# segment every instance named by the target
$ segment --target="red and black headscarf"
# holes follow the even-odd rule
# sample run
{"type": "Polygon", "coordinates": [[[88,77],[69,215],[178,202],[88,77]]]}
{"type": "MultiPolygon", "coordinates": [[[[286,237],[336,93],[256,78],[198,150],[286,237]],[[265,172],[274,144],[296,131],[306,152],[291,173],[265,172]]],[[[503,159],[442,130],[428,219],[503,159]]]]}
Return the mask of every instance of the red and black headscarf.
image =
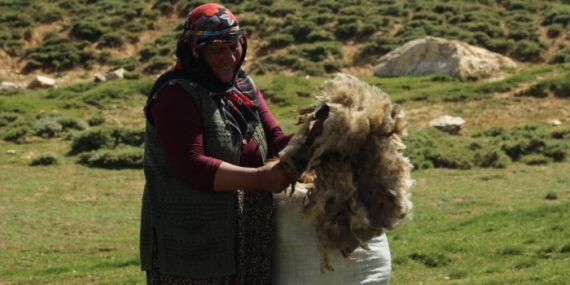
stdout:
{"type": "Polygon", "coordinates": [[[239,128],[244,138],[247,133],[251,134],[259,122],[257,92],[256,87],[242,68],[247,49],[247,43],[243,29],[239,27],[239,22],[232,12],[223,6],[213,3],[208,3],[200,6],[192,10],[188,15],[183,27],[183,32],[178,41],[176,53],[177,61],[173,71],[167,77],[180,77],[182,73],[184,78],[207,90],[212,98],[222,107],[224,116],[227,124],[231,124],[239,128]],[[229,43],[240,41],[242,48],[242,55],[237,64],[232,82],[224,82],[219,79],[202,55],[202,48],[211,43],[229,43]]]}

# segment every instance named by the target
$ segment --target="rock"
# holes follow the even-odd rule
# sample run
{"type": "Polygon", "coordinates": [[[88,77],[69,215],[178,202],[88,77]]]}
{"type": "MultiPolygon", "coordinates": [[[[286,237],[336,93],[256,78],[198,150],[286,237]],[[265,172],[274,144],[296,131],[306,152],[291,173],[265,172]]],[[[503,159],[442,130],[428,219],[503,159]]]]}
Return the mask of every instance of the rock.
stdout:
{"type": "Polygon", "coordinates": [[[562,125],[561,121],[557,120],[550,120],[549,119],[548,124],[555,126],[557,126],[562,125]]]}
{"type": "Polygon", "coordinates": [[[10,91],[20,89],[20,86],[17,84],[11,82],[7,82],[5,81],[0,83],[0,91],[10,91]]]}
{"type": "Polygon", "coordinates": [[[124,71],[126,71],[122,68],[119,68],[119,69],[112,71],[108,72],[105,76],[107,81],[108,80],[111,80],[119,78],[122,79],[124,76],[124,71]]]}
{"type": "Polygon", "coordinates": [[[462,126],[465,122],[465,120],[459,117],[452,117],[448,115],[444,115],[429,122],[429,126],[437,128],[442,131],[452,134],[460,134],[462,131],[462,126]]]}
{"type": "Polygon", "coordinates": [[[6,153],[12,155],[16,154],[16,151],[14,150],[7,150],[6,153]]]}
{"type": "Polygon", "coordinates": [[[94,82],[102,82],[106,81],[106,79],[105,75],[104,75],[100,73],[96,73],[95,75],[94,73],[94,82]]]}
{"type": "Polygon", "coordinates": [[[516,67],[517,65],[514,61],[509,58],[482,48],[472,46],[464,42],[456,40],[450,40],[432,37],[426,37],[426,38],[413,40],[379,58],[375,67],[375,74],[384,77],[411,76],[420,76],[434,74],[446,74],[452,76],[464,76],[475,73],[487,73],[498,70],[503,67],[516,67]]]}
{"type": "Polygon", "coordinates": [[[50,88],[55,86],[55,82],[57,82],[53,79],[45,76],[38,75],[40,76],[37,76],[32,80],[28,86],[29,89],[40,88],[50,88]]]}

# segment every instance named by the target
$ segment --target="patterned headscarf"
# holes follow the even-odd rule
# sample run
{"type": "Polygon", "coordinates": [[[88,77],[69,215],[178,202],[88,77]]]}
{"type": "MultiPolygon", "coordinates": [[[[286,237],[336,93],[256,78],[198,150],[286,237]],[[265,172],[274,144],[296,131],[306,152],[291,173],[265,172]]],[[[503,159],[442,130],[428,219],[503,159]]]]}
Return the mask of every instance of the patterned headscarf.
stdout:
{"type": "Polygon", "coordinates": [[[236,125],[244,136],[248,133],[252,133],[254,128],[259,122],[257,92],[253,83],[241,67],[245,58],[247,47],[247,43],[243,29],[240,28],[238,19],[234,16],[232,12],[223,6],[214,3],[210,3],[199,6],[190,12],[183,26],[184,30],[178,41],[176,55],[178,59],[174,69],[186,71],[190,76],[191,81],[209,91],[211,97],[215,99],[218,104],[223,107],[226,123],[236,125]],[[228,43],[240,41],[242,48],[242,55],[237,64],[232,82],[227,83],[220,80],[209,65],[201,55],[202,49],[209,43],[228,43]]]}
{"type": "Polygon", "coordinates": [[[196,8],[188,14],[187,18],[183,26],[187,37],[190,38],[189,43],[193,51],[194,57],[198,58],[203,47],[209,43],[225,43],[238,41],[244,32],[239,26],[239,21],[230,10],[218,4],[206,4],[196,8]]]}

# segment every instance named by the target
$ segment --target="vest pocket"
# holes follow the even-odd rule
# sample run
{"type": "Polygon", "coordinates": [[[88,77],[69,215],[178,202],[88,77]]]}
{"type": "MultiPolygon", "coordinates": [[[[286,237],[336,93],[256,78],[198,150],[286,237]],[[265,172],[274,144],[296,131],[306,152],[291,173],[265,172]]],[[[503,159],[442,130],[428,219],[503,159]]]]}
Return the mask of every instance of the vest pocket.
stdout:
{"type": "Polygon", "coordinates": [[[188,259],[206,259],[210,256],[211,248],[209,240],[208,224],[207,222],[193,223],[185,223],[179,221],[177,224],[177,244],[176,255],[181,258],[188,259]]]}

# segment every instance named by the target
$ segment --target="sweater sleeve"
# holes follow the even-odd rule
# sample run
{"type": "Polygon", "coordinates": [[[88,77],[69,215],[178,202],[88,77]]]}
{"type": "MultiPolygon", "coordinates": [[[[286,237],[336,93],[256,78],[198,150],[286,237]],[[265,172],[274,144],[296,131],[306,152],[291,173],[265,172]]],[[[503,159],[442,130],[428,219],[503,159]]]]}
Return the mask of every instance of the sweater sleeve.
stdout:
{"type": "Polygon", "coordinates": [[[294,135],[295,134],[286,135],[284,133],[267,106],[262,94],[258,88],[257,92],[259,103],[259,112],[260,120],[263,126],[267,141],[269,150],[268,151],[268,157],[276,157],[281,150],[286,146],[294,135]]]}
{"type": "Polygon", "coordinates": [[[176,84],[174,85],[166,85],[160,90],[158,94],[149,106],[151,118],[149,120],[154,126],[169,164],[178,178],[183,182],[193,187],[209,191],[213,191],[213,184],[216,173],[222,161],[211,157],[205,156],[203,147],[202,122],[195,102],[180,85],[176,84]]]}

